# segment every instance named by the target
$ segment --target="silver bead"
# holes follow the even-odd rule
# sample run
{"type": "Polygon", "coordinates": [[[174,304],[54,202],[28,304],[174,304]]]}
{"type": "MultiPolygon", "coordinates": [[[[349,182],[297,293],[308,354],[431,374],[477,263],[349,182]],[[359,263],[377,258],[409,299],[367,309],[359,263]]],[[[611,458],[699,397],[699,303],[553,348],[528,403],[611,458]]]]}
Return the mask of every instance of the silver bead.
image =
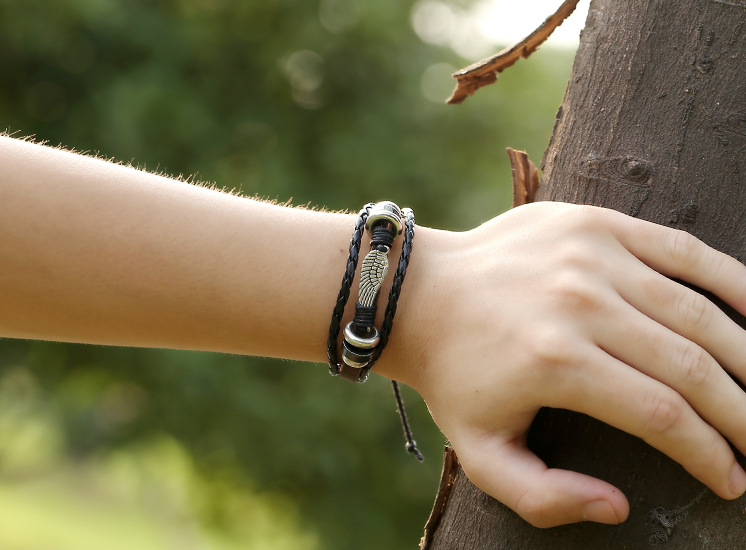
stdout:
{"type": "Polygon", "coordinates": [[[375,223],[382,220],[389,222],[394,226],[396,235],[401,234],[403,229],[402,218],[402,213],[399,207],[394,203],[390,201],[383,201],[375,204],[370,211],[366,223],[366,229],[370,232],[375,223]]]}
{"type": "Polygon", "coordinates": [[[368,338],[357,335],[352,329],[352,323],[348,323],[345,328],[344,333],[344,339],[342,349],[342,358],[344,363],[350,367],[359,368],[365,367],[369,364],[376,347],[380,340],[379,334],[375,327],[372,328],[372,336],[368,338]]]}
{"type": "Polygon", "coordinates": [[[380,338],[378,331],[374,326],[372,329],[372,335],[367,338],[356,334],[352,329],[352,324],[351,322],[346,325],[344,332],[344,341],[357,348],[366,349],[373,349],[378,345],[380,338]]]}
{"type": "Polygon", "coordinates": [[[360,369],[366,367],[370,362],[374,350],[358,350],[349,348],[347,342],[343,342],[342,356],[344,364],[351,367],[360,369]]]}

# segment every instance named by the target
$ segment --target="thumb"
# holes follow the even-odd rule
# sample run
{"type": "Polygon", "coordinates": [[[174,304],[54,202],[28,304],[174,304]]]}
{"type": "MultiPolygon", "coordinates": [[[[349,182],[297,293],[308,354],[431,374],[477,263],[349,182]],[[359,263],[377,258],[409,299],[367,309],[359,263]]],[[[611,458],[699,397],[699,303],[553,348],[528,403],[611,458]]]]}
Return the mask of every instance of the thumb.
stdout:
{"type": "Polygon", "coordinates": [[[522,438],[508,439],[492,436],[476,443],[468,444],[457,450],[460,462],[468,478],[478,487],[512,509],[532,525],[543,528],[584,521],[591,521],[609,524],[618,524],[625,520],[629,513],[629,503],[620,490],[610,484],[590,476],[566,470],[548,468],[541,460],[527,448],[522,438]]]}

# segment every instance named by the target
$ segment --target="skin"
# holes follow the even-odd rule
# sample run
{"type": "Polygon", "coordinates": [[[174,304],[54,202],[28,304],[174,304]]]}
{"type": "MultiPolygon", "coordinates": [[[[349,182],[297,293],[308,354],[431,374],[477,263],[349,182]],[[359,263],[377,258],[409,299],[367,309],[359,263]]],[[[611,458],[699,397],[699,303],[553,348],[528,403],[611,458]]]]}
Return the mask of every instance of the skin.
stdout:
{"type": "MultiPolygon", "coordinates": [[[[724,499],[736,498],[746,490],[746,477],[727,442],[746,453],[746,433],[739,426],[746,415],[746,396],[727,373],[746,383],[746,333],[707,300],[668,277],[678,278],[710,291],[746,316],[746,267],[686,234],[600,208],[552,203],[539,203],[516,208],[470,231],[455,233],[419,227],[390,342],[374,372],[413,386],[426,401],[437,424],[452,443],[468,476],[478,487],[506,504],[535,526],[546,527],[587,520],[614,524],[625,520],[630,509],[623,492],[603,481],[573,472],[547,468],[524,444],[528,427],[541,406],[573,409],[636,435],[668,455],[724,499]]],[[[324,362],[329,318],[339,287],[355,216],[281,207],[223,193],[103,161],[0,136],[0,336],[117,345],[206,350],[324,362]]]]}

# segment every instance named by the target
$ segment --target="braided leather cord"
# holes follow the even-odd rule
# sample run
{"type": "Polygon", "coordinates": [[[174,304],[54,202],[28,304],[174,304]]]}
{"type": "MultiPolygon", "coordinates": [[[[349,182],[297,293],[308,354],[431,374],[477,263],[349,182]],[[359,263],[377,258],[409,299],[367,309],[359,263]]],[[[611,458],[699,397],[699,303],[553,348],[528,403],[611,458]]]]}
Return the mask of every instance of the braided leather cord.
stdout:
{"type": "Polygon", "coordinates": [[[359,258],[359,253],[363,234],[365,230],[365,226],[370,210],[375,203],[370,202],[360,210],[354,229],[349,249],[349,253],[341,286],[332,315],[327,344],[327,354],[331,375],[335,376],[339,374],[340,369],[337,351],[341,320],[344,314],[345,307],[349,297],[359,258]]]}

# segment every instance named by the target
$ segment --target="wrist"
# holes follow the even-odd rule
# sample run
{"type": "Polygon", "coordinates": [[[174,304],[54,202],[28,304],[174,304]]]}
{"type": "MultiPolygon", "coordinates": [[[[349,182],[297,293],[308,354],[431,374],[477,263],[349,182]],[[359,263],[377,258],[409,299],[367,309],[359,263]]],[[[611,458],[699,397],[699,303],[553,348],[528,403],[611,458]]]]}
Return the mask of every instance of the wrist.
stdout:
{"type": "MultiPolygon", "coordinates": [[[[418,390],[422,384],[438,337],[439,325],[438,320],[442,318],[442,296],[447,287],[441,278],[454,250],[454,233],[425,227],[417,226],[415,240],[405,281],[403,283],[395,321],[387,347],[376,364],[374,371],[383,376],[406,384],[418,390]]],[[[387,296],[392,283],[392,277],[388,277],[381,291],[383,296],[387,296]]],[[[382,311],[378,315],[382,319],[382,311]]]]}

